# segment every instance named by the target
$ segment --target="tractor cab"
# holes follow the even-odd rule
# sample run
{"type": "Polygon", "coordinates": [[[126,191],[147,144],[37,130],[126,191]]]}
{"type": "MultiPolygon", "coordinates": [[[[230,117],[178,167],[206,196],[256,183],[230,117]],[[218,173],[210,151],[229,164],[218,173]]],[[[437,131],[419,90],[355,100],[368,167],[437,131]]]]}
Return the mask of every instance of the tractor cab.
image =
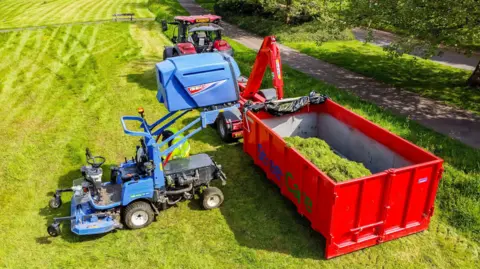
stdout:
{"type": "Polygon", "coordinates": [[[165,32],[169,30],[168,25],[174,25],[173,34],[170,39],[175,46],[166,46],[163,55],[164,59],[183,55],[210,52],[219,52],[224,53],[230,56],[233,56],[233,50],[226,40],[222,40],[222,35],[223,29],[219,24],[221,20],[220,16],[208,14],[210,15],[190,16],[179,16],[175,17],[173,22],[162,21],[162,30],[165,32]]]}

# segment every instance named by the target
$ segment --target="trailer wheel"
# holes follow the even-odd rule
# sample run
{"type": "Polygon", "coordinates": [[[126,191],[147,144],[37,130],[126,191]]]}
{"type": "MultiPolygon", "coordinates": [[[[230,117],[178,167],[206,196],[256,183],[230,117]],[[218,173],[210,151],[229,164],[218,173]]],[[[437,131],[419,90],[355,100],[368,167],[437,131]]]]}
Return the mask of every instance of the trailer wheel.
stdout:
{"type": "Polygon", "coordinates": [[[49,202],[49,207],[53,209],[57,209],[61,207],[62,203],[62,202],[61,198],[53,197],[49,202]]]}
{"type": "Polygon", "coordinates": [[[53,237],[58,237],[56,236],[60,235],[60,227],[58,223],[54,223],[50,225],[49,225],[47,229],[48,234],[53,237]]]}
{"type": "Polygon", "coordinates": [[[234,142],[235,140],[230,133],[228,129],[226,120],[224,115],[223,114],[219,116],[217,120],[217,131],[220,137],[224,142],[229,143],[234,142]]]}
{"type": "Polygon", "coordinates": [[[207,187],[203,192],[203,202],[202,202],[204,209],[208,210],[212,209],[217,208],[222,204],[224,200],[224,196],[221,190],[215,187],[207,187]]]}
{"type": "Polygon", "coordinates": [[[143,228],[151,224],[154,218],[154,213],[151,207],[148,203],[142,201],[138,201],[131,204],[126,207],[124,212],[123,217],[124,222],[129,229],[138,229],[143,228]]]}

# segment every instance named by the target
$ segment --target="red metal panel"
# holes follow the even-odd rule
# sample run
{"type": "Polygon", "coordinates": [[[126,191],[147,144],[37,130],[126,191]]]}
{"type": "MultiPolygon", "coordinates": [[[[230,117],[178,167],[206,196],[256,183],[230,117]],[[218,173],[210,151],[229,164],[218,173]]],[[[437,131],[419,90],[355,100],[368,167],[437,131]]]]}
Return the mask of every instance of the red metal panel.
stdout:
{"type": "Polygon", "coordinates": [[[306,216],[312,222],[312,228],[322,233],[326,240],[325,257],[330,258],[427,229],[432,214],[435,197],[442,171],[442,160],[407,141],[385,130],[331,101],[321,105],[308,107],[297,113],[304,113],[308,111],[326,112],[345,123],[386,146],[415,165],[396,169],[392,169],[366,177],[340,183],[336,183],[296,151],[286,146],[284,140],[261,121],[272,116],[265,112],[247,113],[248,125],[244,130],[244,149],[266,173],[268,178],[279,185],[282,194],[295,204],[299,213],[306,216]]]}

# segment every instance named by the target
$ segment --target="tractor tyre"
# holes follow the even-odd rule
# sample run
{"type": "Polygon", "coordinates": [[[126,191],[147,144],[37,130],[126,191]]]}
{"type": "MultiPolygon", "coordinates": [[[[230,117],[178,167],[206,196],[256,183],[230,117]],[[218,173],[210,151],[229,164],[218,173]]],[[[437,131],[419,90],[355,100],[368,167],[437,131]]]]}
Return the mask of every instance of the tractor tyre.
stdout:
{"type": "Polygon", "coordinates": [[[60,235],[60,227],[58,223],[56,225],[55,223],[50,225],[49,225],[47,229],[48,234],[53,237],[58,237],[56,236],[60,235]]]}
{"type": "Polygon", "coordinates": [[[234,142],[235,140],[232,136],[228,129],[228,128],[225,116],[222,113],[218,118],[216,122],[217,131],[220,137],[224,142],[229,143],[234,142]]]}
{"type": "Polygon", "coordinates": [[[143,228],[151,224],[154,218],[154,213],[150,205],[146,202],[141,201],[137,201],[130,204],[125,208],[123,216],[123,220],[126,226],[130,229],[138,229],[143,228]]]}
{"type": "Polygon", "coordinates": [[[62,202],[61,198],[53,197],[49,202],[49,207],[53,209],[57,209],[61,207],[62,203],[62,202]]]}
{"type": "Polygon", "coordinates": [[[224,200],[224,196],[221,190],[215,187],[207,187],[203,192],[203,199],[202,204],[204,208],[204,209],[208,210],[212,209],[217,208],[222,204],[224,200]]]}

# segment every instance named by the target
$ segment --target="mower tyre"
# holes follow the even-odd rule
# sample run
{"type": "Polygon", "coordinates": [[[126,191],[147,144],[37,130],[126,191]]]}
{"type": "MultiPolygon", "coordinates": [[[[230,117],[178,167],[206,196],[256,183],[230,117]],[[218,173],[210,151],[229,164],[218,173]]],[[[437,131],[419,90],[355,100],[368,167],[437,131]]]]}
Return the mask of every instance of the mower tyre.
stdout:
{"type": "Polygon", "coordinates": [[[57,197],[53,197],[49,202],[49,207],[53,209],[57,209],[61,207],[62,203],[62,202],[61,198],[57,197]]]}
{"type": "Polygon", "coordinates": [[[58,223],[54,223],[50,225],[49,225],[47,229],[48,234],[53,237],[58,237],[56,236],[60,235],[60,227],[58,223]]]}
{"type": "Polygon", "coordinates": [[[151,206],[146,202],[142,201],[138,201],[128,205],[125,209],[123,216],[123,220],[126,226],[130,229],[138,229],[143,228],[151,224],[154,218],[154,213],[151,206]]]}
{"type": "Polygon", "coordinates": [[[212,209],[217,208],[222,204],[224,200],[224,196],[221,190],[215,187],[207,187],[203,192],[203,197],[202,202],[204,209],[208,210],[212,209]]]}
{"type": "Polygon", "coordinates": [[[224,142],[229,143],[234,142],[235,140],[232,136],[228,129],[228,128],[225,116],[222,114],[220,115],[219,115],[217,120],[216,123],[217,131],[220,137],[224,142]]]}

